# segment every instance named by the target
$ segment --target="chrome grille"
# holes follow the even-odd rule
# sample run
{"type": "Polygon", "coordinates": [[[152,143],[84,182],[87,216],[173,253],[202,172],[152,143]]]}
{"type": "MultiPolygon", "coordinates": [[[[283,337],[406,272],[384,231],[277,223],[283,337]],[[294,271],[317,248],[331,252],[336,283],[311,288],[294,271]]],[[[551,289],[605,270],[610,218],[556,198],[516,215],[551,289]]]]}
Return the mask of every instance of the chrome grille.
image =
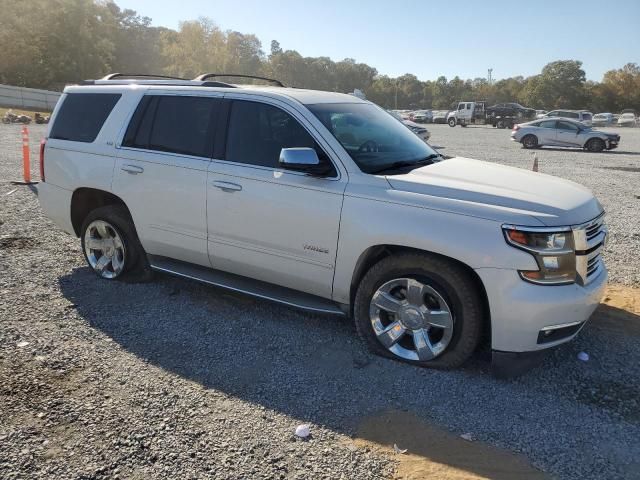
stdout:
{"type": "Polygon", "coordinates": [[[602,269],[602,258],[601,253],[606,241],[607,229],[604,220],[604,213],[594,219],[584,224],[573,227],[574,240],[576,252],[576,261],[577,279],[580,284],[585,285],[589,283],[601,273],[602,269]]]}

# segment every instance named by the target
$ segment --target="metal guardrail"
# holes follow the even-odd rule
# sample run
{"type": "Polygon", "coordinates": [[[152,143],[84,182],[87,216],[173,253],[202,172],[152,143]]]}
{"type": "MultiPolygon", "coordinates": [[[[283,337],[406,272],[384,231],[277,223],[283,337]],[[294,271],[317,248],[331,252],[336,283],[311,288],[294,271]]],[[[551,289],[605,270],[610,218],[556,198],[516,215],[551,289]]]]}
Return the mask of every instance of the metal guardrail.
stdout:
{"type": "Polygon", "coordinates": [[[5,85],[0,85],[0,107],[24,109],[48,111],[52,111],[61,95],[61,92],[56,92],[38,89],[5,85]]]}

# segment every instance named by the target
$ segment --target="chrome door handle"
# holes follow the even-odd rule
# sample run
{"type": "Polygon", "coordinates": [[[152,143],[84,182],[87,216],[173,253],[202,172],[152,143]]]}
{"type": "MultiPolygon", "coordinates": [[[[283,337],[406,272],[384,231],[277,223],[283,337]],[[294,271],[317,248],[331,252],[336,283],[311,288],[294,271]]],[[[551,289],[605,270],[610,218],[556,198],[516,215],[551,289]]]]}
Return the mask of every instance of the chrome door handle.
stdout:
{"type": "Polygon", "coordinates": [[[215,187],[227,192],[241,191],[242,190],[242,186],[238,184],[228,182],[220,181],[213,181],[212,184],[215,187]]]}
{"type": "Polygon", "coordinates": [[[123,165],[120,169],[131,174],[138,174],[143,173],[144,169],[141,167],[136,166],[132,165],[123,165]]]}

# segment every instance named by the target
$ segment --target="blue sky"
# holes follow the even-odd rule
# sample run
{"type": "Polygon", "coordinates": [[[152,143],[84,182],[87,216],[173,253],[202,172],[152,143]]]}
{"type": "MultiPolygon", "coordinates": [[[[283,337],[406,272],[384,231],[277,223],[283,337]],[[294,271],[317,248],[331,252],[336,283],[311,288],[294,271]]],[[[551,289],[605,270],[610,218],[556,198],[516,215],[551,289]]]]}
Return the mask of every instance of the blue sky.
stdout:
{"type": "Polygon", "coordinates": [[[439,76],[469,78],[486,77],[488,68],[493,68],[493,79],[537,74],[546,63],[560,59],[581,59],[588,79],[600,81],[605,72],[631,62],[640,63],[640,0],[513,0],[509,1],[477,0],[436,1],[424,0],[251,0],[180,0],[176,2],[153,0],[115,0],[120,7],[133,9],[153,19],[153,24],[177,28],[180,21],[206,16],[214,20],[221,29],[256,34],[262,42],[264,51],[268,53],[271,40],[276,39],[284,49],[294,49],[306,56],[330,56],[334,61],[349,57],[376,67],[380,73],[394,76],[413,72],[422,80],[435,79],[439,76]]]}

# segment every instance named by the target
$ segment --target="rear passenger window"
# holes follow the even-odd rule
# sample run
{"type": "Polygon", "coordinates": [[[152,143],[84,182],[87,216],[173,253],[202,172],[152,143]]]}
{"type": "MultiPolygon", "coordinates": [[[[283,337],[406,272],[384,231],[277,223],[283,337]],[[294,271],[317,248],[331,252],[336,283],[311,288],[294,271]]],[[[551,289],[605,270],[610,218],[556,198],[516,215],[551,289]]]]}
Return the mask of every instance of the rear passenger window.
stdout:
{"type": "MultiPolygon", "coordinates": [[[[321,162],[332,166],[328,157],[303,126],[290,115],[277,107],[256,102],[244,101],[234,101],[232,105],[227,142],[226,160],[242,163],[277,168],[281,149],[285,148],[306,147],[315,149],[321,162]]],[[[335,176],[335,170],[330,176],[335,176]]]]}
{"type": "Polygon", "coordinates": [[[548,121],[543,121],[538,124],[538,127],[543,128],[552,128],[550,129],[556,128],[556,120],[546,120],[548,121]]]}
{"type": "Polygon", "coordinates": [[[122,146],[204,157],[210,158],[212,154],[214,124],[218,110],[219,100],[211,97],[183,96],[170,96],[151,95],[143,97],[133,116],[123,140],[122,146]]]}
{"type": "Polygon", "coordinates": [[[120,98],[121,94],[99,93],[68,93],[65,97],[51,130],[50,138],[56,139],[90,143],[94,141],[110,113],[120,98]]]}

